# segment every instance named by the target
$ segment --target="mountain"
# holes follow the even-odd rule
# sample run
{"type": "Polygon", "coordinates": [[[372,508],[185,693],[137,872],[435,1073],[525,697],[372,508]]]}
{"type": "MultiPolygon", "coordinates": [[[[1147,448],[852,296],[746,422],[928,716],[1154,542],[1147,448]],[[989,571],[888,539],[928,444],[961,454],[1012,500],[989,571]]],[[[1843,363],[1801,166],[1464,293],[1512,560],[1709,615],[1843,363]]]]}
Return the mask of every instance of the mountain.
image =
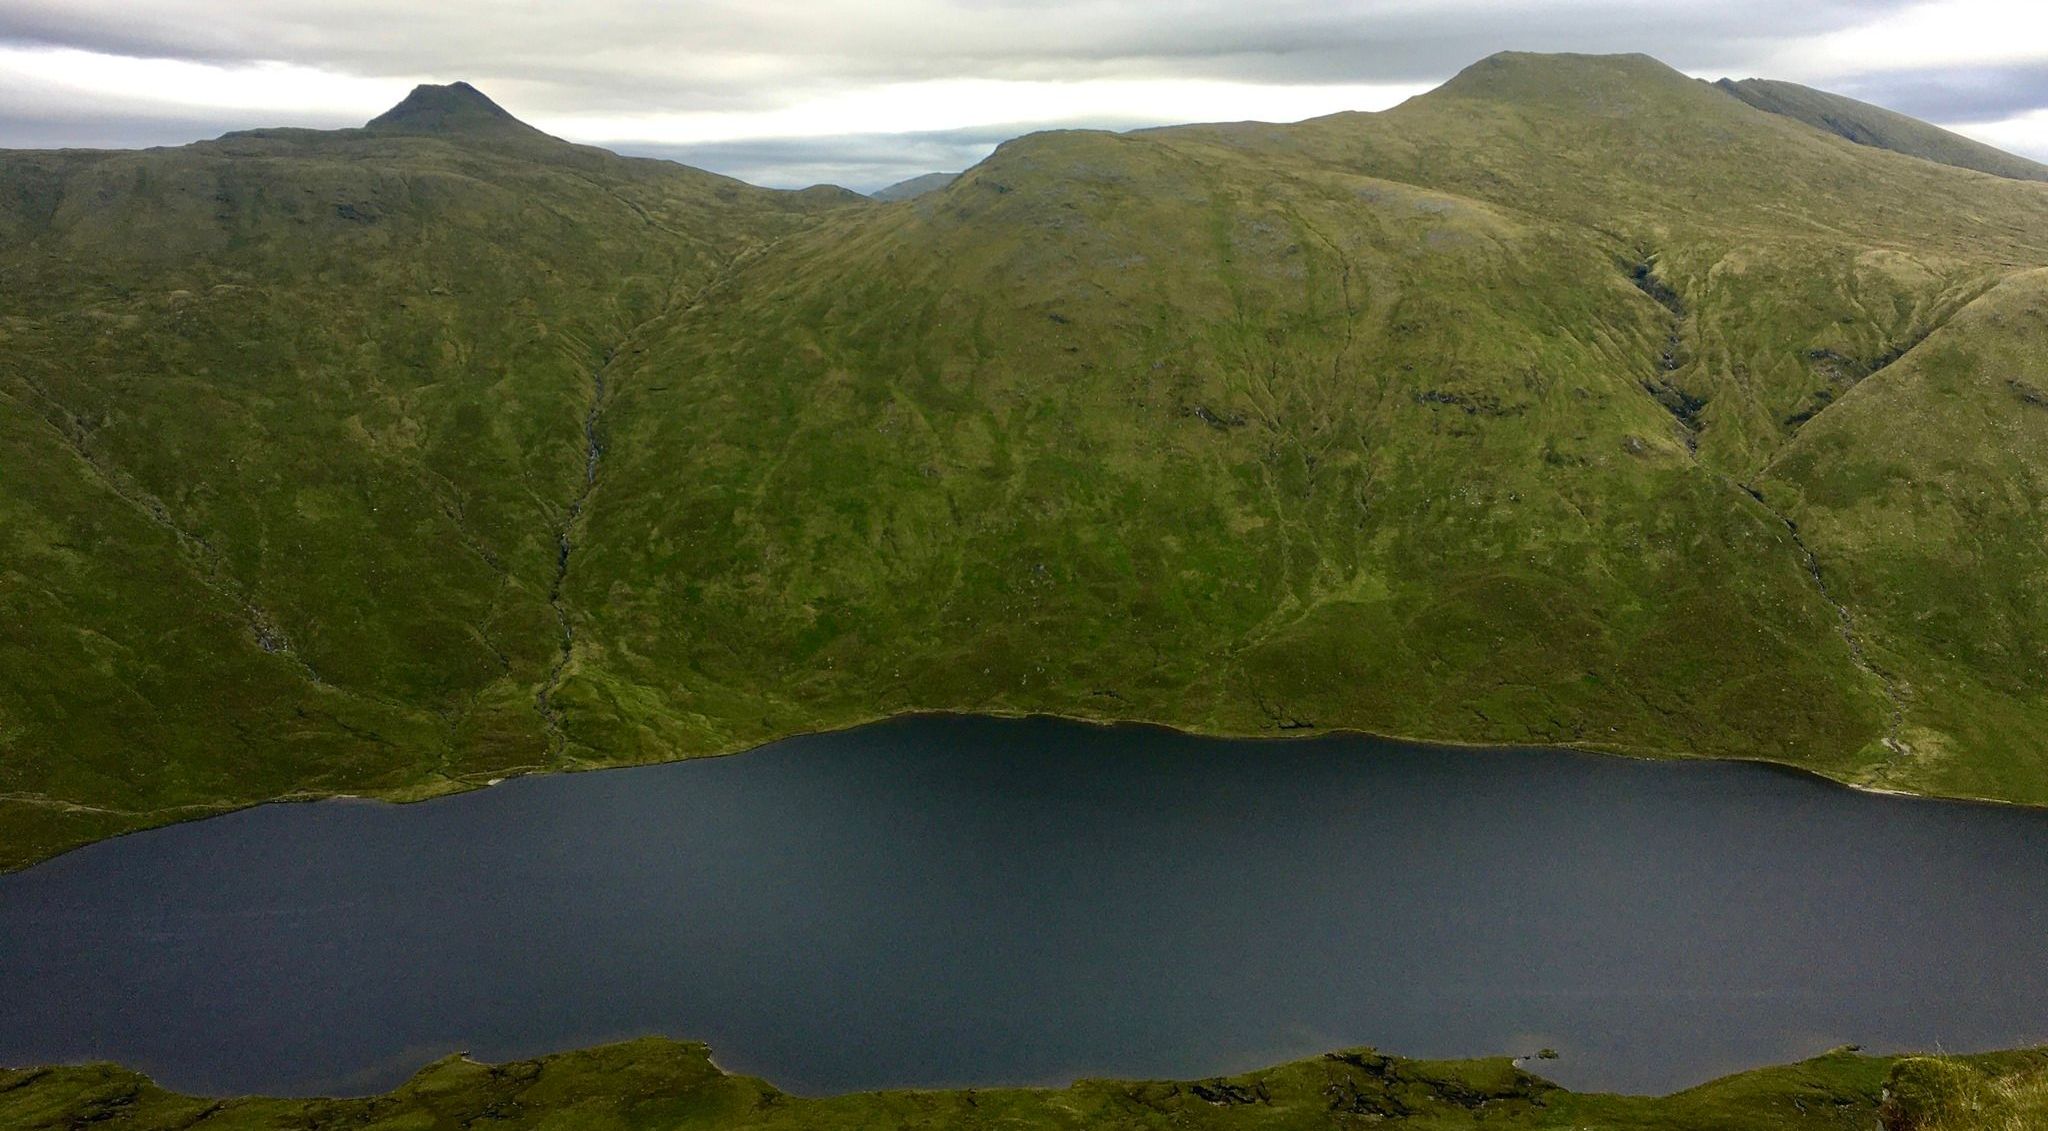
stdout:
{"type": "Polygon", "coordinates": [[[537,140],[548,136],[516,118],[468,83],[459,81],[448,85],[423,84],[417,87],[399,104],[368,122],[365,128],[372,132],[427,135],[459,135],[537,140]]]}
{"type": "Polygon", "coordinates": [[[531,132],[465,87],[425,88],[365,130],[259,130],[172,150],[0,154],[0,530],[0,863],[17,865],[99,836],[284,795],[427,796],[513,774],[710,754],[907,710],[1044,712],[1258,735],[1341,727],[1426,738],[1773,760],[1872,787],[2048,803],[2048,189],[1849,142],[1638,57],[1499,55],[1395,109],[1299,122],[1041,133],[1014,140],[912,208],[756,188],[670,163],[626,159],[531,132]]]}
{"type": "Polygon", "coordinates": [[[916,198],[944,188],[957,179],[960,174],[954,173],[932,172],[902,180],[869,194],[872,199],[881,202],[892,202],[916,198]]]}
{"type": "Polygon", "coordinates": [[[832,200],[765,190],[667,162],[627,159],[500,122],[477,95],[450,108],[430,87],[372,130],[258,131],[172,150],[0,154],[0,274],[8,299],[0,327],[0,444],[9,473],[0,494],[9,544],[0,584],[0,860],[15,864],[62,844],[260,798],[367,789],[398,797],[436,791],[472,768],[537,762],[550,743],[534,694],[561,656],[556,577],[567,510],[583,491],[591,395],[635,338],[832,200]]]}
{"type": "Polygon", "coordinates": [[[2017,179],[2048,181],[2048,167],[1889,110],[1849,98],[1787,82],[1752,78],[1738,81],[1723,78],[1714,85],[1756,108],[1787,116],[1858,143],[1883,148],[1945,164],[2017,179]]]}

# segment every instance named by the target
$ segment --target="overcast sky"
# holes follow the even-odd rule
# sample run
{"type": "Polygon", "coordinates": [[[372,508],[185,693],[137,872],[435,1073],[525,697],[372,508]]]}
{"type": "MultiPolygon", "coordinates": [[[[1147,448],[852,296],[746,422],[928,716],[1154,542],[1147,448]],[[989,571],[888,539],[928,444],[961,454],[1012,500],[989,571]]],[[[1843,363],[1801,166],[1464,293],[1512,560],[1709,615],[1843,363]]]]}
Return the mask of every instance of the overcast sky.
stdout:
{"type": "Polygon", "coordinates": [[[587,0],[514,6],[475,0],[0,0],[0,147],[170,145],[258,125],[355,126],[399,100],[416,83],[468,79],[521,118],[565,138],[678,159],[764,184],[792,187],[826,181],[866,190],[919,172],[965,168],[1003,138],[1050,125],[1131,126],[1202,120],[1291,120],[1339,110],[1390,107],[1495,50],[1645,51],[1693,75],[1786,78],[1880,103],[2035,158],[2048,160],[2048,4],[2040,0],[1186,0],[685,0],[668,3],[587,0]]]}

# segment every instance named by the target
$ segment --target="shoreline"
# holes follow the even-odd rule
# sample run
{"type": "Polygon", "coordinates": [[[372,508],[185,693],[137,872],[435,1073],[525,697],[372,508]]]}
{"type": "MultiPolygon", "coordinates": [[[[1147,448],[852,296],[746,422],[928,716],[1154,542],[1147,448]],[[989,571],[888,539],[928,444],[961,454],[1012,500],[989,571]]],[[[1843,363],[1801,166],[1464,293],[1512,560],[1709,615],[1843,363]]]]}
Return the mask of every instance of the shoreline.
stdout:
{"type": "Polygon", "coordinates": [[[430,1057],[390,1089],[365,1092],[322,1091],[299,1094],[186,1090],[165,1087],[150,1073],[115,1060],[87,1059],[29,1064],[0,1064],[0,1096],[9,1091],[7,1074],[35,1075],[66,1071],[111,1070],[173,1095],[225,1103],[264,1101],[319,1103],[384,1101],[421,1083],[445,1066],[457,1064],[493,1073],[517,1066],[542,1065],[636,1050],[687,1053],[725,1078],[759,1081],[783,1097],[800,1101],[829,1102],[881,1096],[938,1097],[1006,1092],[1050,1096],[1090,1085],[1140,1085],[1210,1083],[1252,1077],[1310,1063],[1367,1056],[1393,1065],[1460,1068],[1509,1067],[1547,1090],[1575,1095],[1653,1102],[1684,1096],[1722,1083],[1843,1058],[1885,1063],[1931,1056],[1962,1059],[2038,1055],[2048,1059],[2048,1044],[1959,1051],[1944,1048],[1873,1051],[1860,1044],[1837,1045],[1799,1059],[1759,1064],[1716,1075],[1661,1094],[1572,1089],[1530,1069],[1528,1063],[1560,1060],[1535,1053],[1430,1058],[1407,1056],[1372,1046],[1348,1046],[1214,1074],[1182,1076],[1128,1076],[1080,1075],[1058,1081],[1038,1083],[965,1083],[893,1086],[815,1093],[790,1092],[760,1074],[735,1070],[722,1063],[709,1042],[657,1033],[643,1034],[499,1060],[482,1059],[465,1047],[430,1057]]]}
{"type": "Polygon", "coordinates": [[[832,735],[896,721],[923,718],[976,718],[1010,720],[1054,720],[1102,729],[1145,728],[1197,739],[1274,743],[1331,738],[1343,738],[1451,750],[1558,751],[1641,762],[1727,763],[1758,766],[1791,773],[1860,794],[1904,800],[2048,812],[2048,804],[1974,795],[1924,792],[1853,782],[1797,762],[1747,755],[1719,755],[1589,743],[1502,742],[1420,737],[1345,727],[1304,727],[1275,732],[1240,732],[1134,717],[1100,717],[1045,710],[969,710],[920,708],[863,715],[845,724],[796,730],[767,739],[655,759],[552,766],[509,767],[384,790],[292,792],[254,800],[177,806],[159,810],[116,810],[52,798],[0,795],[0,804],[26,804],[147,818],[164,815],[169,818],[98,837],[19,864],[0,867],[0,877],[19,873],[97,844],[260,806],[350,800],[409,805],[493,787],[517,779],[675,764],[703,759],[735,757],[790,741],[832,735]]]}

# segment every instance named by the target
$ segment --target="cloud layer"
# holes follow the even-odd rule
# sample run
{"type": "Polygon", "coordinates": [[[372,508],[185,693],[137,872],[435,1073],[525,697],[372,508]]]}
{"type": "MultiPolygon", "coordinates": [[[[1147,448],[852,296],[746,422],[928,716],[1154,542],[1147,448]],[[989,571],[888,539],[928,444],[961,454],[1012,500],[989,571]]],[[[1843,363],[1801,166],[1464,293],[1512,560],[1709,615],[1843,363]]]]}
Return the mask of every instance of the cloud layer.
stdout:
{"type": "Polygon", "coordinates": [[[420,81],[470,80],[525,119],[566,137],[682,159],[768,184],[791,185],[826,179],[864,189],[932,168],[961,168],[1005,136],[1043,125],[1135,125],[1218,118],[1284,119],[1389,105],[1495,50],[1647,51],[1692,74],[1776,77],[1825,86],[2047,155],[2048,67],[2048,16],[2031,4],[1990,0],[1724,0],[1278,0],[1255,6],[1236,0],[705,0],[660,4],[605,0],[517,8],[481,0],[363,0],[344,6],[320,0],[0,0],[0,146],[170,144],[259,124],[359,124],[420,81]]]}

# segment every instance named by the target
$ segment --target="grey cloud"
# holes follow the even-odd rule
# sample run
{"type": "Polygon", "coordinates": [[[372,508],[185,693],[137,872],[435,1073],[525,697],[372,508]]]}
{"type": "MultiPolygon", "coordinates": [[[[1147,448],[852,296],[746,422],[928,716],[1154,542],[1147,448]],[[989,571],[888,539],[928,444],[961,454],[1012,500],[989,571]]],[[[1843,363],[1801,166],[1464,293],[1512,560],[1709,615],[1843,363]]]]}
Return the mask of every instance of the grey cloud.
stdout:
{"type": "MultiPolygon", "coordinates": [[[[470,80],[527,118],[765,109],[878,83],[961,77],[1051,80],[1172,77],[1279,83],[1434,83],[1495,50],[1645,51],[1693,72],[1748,74],[1792,38],[1870,23],[1911,4],[1911,0],[1728,0],[1716,3],[1647,3],[1636,0],[1242,0],[1098,0],[1082,5],[1034,0],[708,0],[662,5],[615,0],[512,6],[477,0],[354,0],[346,6],[323,0],[0,0],[0,42],[227,64],[275,60],[358,76],[470,80]]],[[[753,181],[788,186],[827,180],[866,190],[923,171],[961,169],[1025,124],[964,131],[622,148],[675,158],[753,181]]],[[[249,121],[228,111],[166,119],[146,107],[109,100],[73,108],[17,99],[0,89],[0,145],[176,143],[253,125],[355,125],[383,108],[369,105],[349,120],[249,121]]],[[[2048,104],[2048,63],[1989,70],[1876,72],[1826,86],[1918,116],[1949,122],[1984,121],[2048,104]]],[[[1032,108],[1020,105],[1011,116],[1029,123],[1032,108]]]]}
{"type": "Polygon", "coordinates": [[[370,75],[461,74],[480,82],[523,85],[551,112],[610,112],[658,99],[663,110],[724,109],[770,105],[779,97],[847,84],[962,76],[1034,79],[1175,75],[1276,82],[1431,81],[1499,48],[1599,51],[1643,50],[1687,69],[1732,65],[1763,42],[1850,26],[1904,6],[1909,0],[1831,0],[1802,4],[1757,0],[1691,5],[1599,0],[1421,5],[1407,0],[1283,0],[1254,6],[1234,0],[1106,0],[1080,7],[1048,3],[946,3],[934,0],[881,4],[856,0],[713,0],[663,7],[609,0],[515,8],[461,0],[423,6],[409,0],[359,0],[346,6],[311,0],[225,6],[214,0],[0,0],[0,40],[135,55],[231,63],[275,59],[370,75]]]}
{"type": "Polygon", "coordinates": [[[1830,83],[1837,92],[1926,120],[1955,123],[1973,123],[1999,121],[2048,106],[2048,61],[2024,65],[1962,69],[1918,70],[1862,75],[1830,83]]]}
{"type": "Polygon", "coordinates": [[[46,88],[16,75],[0,75],[0,148],[136,148],[182,144],[215,137],[232,130],[275,125],[328,128],[360,125],[377,107],[363,114],[330,112],[256,113],[247,110],[172,106],[130,97],[107,97],[81,101],[71,92],[46,88]]]}
{"type": "Polygon", "coordinates": [[[99,115],[0,115],[0,149],[81,148],[140,148],[179,144],[215,137],[229,130],[246,127],[249,123],[201,117],[147,118],[99,115]]]}

